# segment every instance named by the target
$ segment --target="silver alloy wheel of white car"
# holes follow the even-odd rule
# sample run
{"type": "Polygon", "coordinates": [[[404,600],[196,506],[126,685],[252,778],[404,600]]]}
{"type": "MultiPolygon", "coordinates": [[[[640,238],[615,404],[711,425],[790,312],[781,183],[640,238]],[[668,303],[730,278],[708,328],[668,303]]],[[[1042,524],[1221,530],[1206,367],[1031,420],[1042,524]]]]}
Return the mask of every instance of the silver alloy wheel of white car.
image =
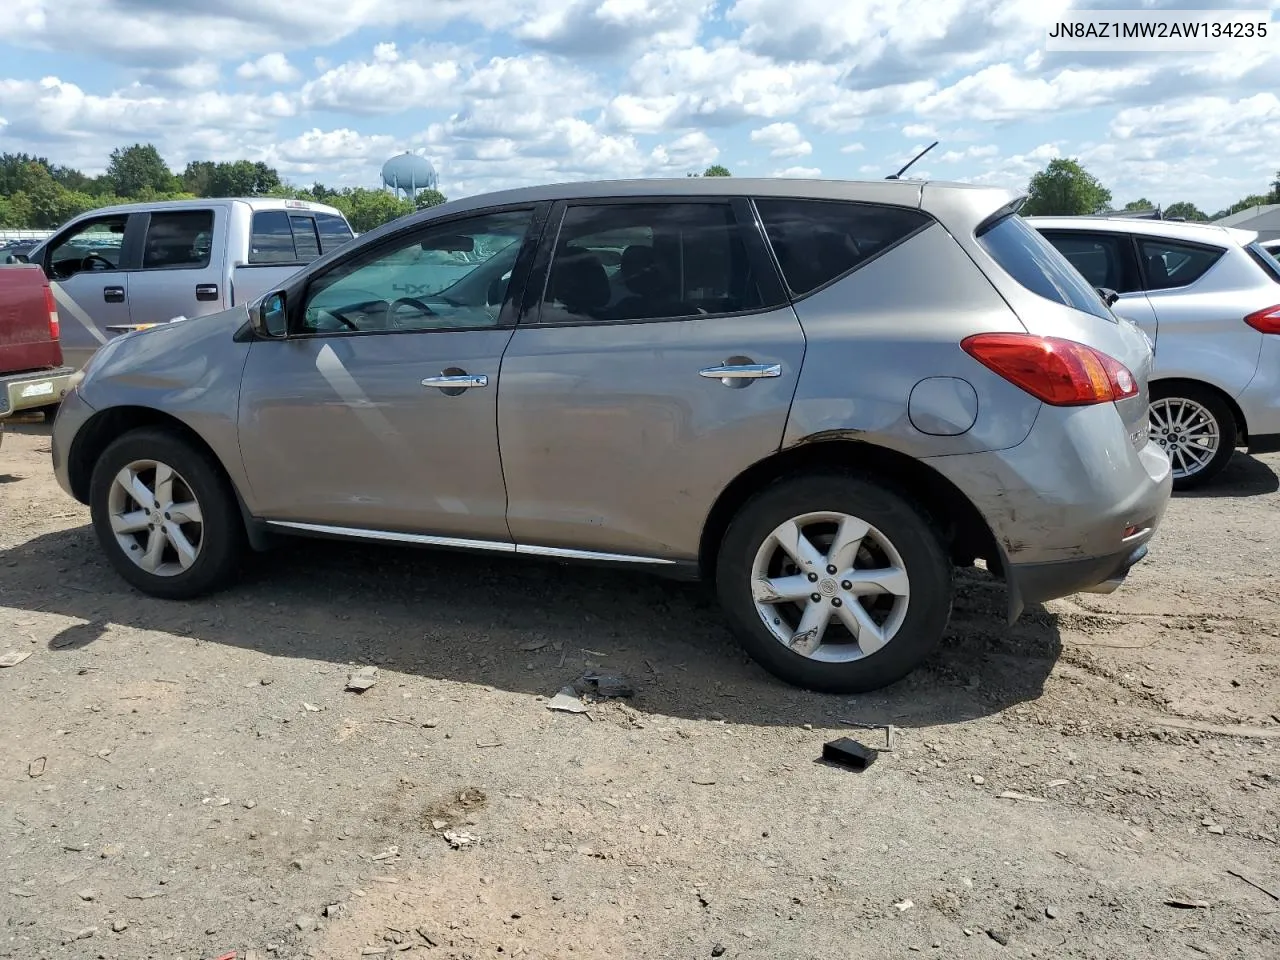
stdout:
{"type": "Polygon", "coordinates": [[[801,515],[778,526],[761,544],[752,566],[752,597],[761,620],[779,642],[802,656],[822,662],[844,663],[870,656],[891,642],[902,624],[909,603],[910,580],[899,552],[882,532],[856,516],[835,512],[819,512],[801,515]]]}
{"type": "Polygon", "coordinates": [[[1203,405],[1189,398],[1172,396],[1153,400],[1149,408],[1149,436],[1163,448],[1170,459],[1175,480],[1192,476],[1205,469],[1218,453],[1221,442],[1220,426],[1214,414],[1203,405]]]}
{"type": "Polygon", "coordinates": [[[111,528],[122,551],[136,566],[150,574],[161,577],[174,577],[186,571],[196,562],[203,544],[203,519],[200,505],[187,481],[169,465],[153,460],[138,460],[130,463],[116,474],[108,495],[108,512],[111,528]]]}

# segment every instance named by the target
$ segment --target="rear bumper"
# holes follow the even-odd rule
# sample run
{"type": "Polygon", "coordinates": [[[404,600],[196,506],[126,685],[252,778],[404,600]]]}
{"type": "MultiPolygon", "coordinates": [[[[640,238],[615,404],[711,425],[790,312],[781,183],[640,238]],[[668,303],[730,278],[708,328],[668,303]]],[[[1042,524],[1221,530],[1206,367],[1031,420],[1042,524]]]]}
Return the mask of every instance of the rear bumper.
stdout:
{"type": "Polygon", "coordinates": [[[1081,592],[1100,593],[1112,593],[1121,586],[1132,568],[1146,557],[1149,547],[1144,543],[1108,556],[1050,563],[1015,565],[1009,568],[1007,577],[1010,596],[1009,621],[1015,621],[1026,604],[1043,602],[1081,592]]]}
{"type": "Polygon", "coordinates": [[[43,407],[62,402],[71,387],[70,380],[75,372],[73,367],[65,366],[57,369],[37,372],[29,372],[0,377],[0,418],[5,418],[21,411],[43,407]]]}

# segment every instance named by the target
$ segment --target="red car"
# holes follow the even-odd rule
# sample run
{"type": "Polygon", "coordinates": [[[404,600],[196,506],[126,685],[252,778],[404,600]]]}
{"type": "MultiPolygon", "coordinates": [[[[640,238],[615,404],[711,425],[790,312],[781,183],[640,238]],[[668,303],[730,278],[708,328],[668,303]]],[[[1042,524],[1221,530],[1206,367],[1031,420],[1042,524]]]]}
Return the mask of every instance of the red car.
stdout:
{"type": "Polygon", "coordinates": [[[0,427],[3,420],[20,411],[44,409],[47,420],[52,420],[58,405],[69,389],[74,368],[64,365],[60,339],[59,319],[52,291],[42,270],[37,266],[24,264],[0,267],[0,427]]]}

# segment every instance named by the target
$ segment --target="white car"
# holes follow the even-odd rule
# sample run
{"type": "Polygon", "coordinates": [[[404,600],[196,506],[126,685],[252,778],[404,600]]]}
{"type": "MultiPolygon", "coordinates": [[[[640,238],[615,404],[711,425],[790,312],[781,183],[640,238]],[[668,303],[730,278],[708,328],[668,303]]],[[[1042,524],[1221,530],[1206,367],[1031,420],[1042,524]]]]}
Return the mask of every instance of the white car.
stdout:
{"type": "Polygon", "coordinates": [[[1151,384],[1150,433],[1171,457],[1176,490],[1207,483],[1224,468],[1238,446],[1253,454],[1280,451],[1280,263],[1259,242],[1255,232],[1195,223],[1124,218],[1064,217],[1028,217],[1027,222],[1043,234],[1094,287],[1118,294],[1111,310],[1146,331],[1156,350],[1151,384]]]}
{"type": "Polygon", "coordinates": [[[1262,241],[1261,245],[1266,250],[1276,259],[1280,261],[1280,239],[1274,239],[1272,240],[1262,241]]]}

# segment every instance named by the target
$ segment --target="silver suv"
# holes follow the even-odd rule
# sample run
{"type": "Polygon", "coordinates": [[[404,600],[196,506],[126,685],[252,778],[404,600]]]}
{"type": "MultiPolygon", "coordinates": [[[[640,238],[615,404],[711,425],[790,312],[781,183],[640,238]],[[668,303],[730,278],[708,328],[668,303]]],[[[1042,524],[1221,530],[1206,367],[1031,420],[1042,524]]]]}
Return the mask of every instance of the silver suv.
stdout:
{"type": "Polygon", "coordinates": [[[953,567],[982,561],[1008,584],[1010,623],[1027,604],[1086,590],[1113,590],[1145,552],[1171,496],[1170,460],[1146,435],[1151,346],[1138,328],[1117,318],[1068,263],[1016,214],[1018,198],[1001,190],[922,182],[812,182],[703,178],[551,186],[470,197],[391,223],[320,259],[250,306],[128,334],[99,349],[54,423],[53,464],[62,487],[89,507],[109,560],[129,584],[158,597],[190,598],[228,582],[243,544],[263,550],[275,535],[310,535],[613,564],[713,582],[727,618],[751,655],[778,677],[811,689],[857,693],[902,678],[937,646],[953,605],[953,567]]]}
{"type": "Polygon", "coordinates": [[[1053,243],[1091,284],[1118,294],[1112,310],[1142,327],[1154,343],[1155,361],[1151,385],[1151,436],[1167,450],[1173,465],[1175,489],[1184,489],[1206,484],[1221,472],[1239,445],[1256,454],[1280,451],[1280,264],[1258,241],[1258,233],[1206,224],[1114,218],[1036,218],[1027,221],[1053,243]]]}

